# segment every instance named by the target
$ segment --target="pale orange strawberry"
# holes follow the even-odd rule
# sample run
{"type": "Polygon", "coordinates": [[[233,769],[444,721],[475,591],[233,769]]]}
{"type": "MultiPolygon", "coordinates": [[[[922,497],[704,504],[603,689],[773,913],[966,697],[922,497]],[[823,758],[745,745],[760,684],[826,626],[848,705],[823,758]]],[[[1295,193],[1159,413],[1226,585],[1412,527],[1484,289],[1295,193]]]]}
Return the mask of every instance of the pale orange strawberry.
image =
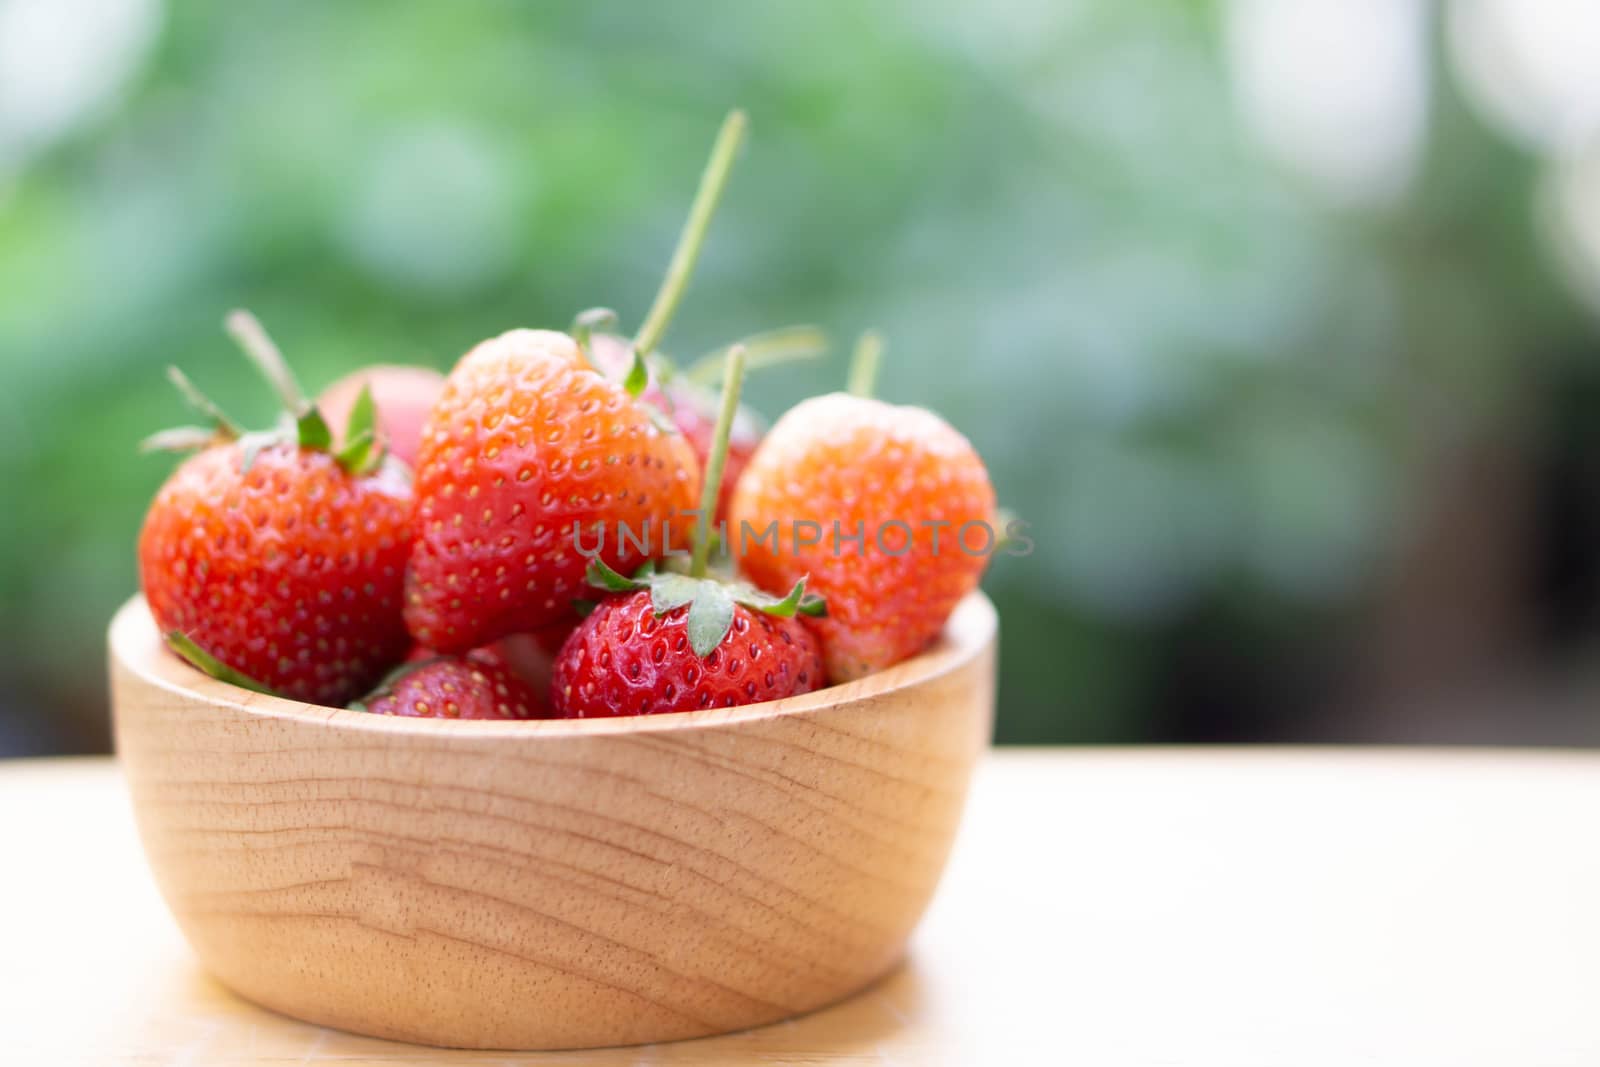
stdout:
{"type": "Polygon", "coordinates": [[[829,676],[835,682],[851,680],[893,664],[923,649],[938,635],[956,604],[975,588],[1003,531],[997,528],[995,495],[982,461],[967,439],[931,411],[845,394],[832,394],[805,401],[778,420],[748,463],[732,498],[727,537],[743,571],[767,592],[779,593],[809,575],[807,588],[827,601],[827,617],[810,621],[820,637],[829,676]],[[820,544],[796,545],[820,533],[820,544]],[[776,541],[760,536],[775,525],[776,541]],[[864,541],[845,540],[860,530],[864,541]]]}

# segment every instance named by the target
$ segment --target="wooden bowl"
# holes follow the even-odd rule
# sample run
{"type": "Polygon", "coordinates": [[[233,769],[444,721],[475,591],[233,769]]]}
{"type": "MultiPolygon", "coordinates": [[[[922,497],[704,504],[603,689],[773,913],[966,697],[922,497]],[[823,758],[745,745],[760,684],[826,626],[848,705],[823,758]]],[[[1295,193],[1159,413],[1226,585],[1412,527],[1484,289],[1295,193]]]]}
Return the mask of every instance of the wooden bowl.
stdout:
{"type": "Polygon", "coordinates": [[[731,709],[607,720],[472,722],[383,717],[262,696],[205,677],[165,650],[142,598],[129,601],[112,622],[109,637],[115,732],[147,856],[166,900],[200,959],[221,981],[255,1002],[305,1020],[371,1035],[437,1045],[505,1049],[570,1048],[675,1040],[756,1026],[817,1008],[851,994],[895,966],[935,887],[959,822],[970,773],[991,732],[997,623],[992,603],[977,593],[963,602],[933,649],[882,674],[798,698],[731,709]]]}

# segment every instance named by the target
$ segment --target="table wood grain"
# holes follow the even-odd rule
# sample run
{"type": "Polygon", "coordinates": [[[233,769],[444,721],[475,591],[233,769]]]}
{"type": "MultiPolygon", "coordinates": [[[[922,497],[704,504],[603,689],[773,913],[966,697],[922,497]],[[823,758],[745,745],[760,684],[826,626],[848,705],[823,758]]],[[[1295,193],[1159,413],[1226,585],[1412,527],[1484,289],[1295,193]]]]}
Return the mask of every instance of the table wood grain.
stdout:
{"type": "Polygon", "coordinates": [[[362,1038],[299,1023],[253,1007],[208,978],[194,961],[144,870],[118,769],[109,759],[0,763],[0,1062],[34,1065],[557,1064],[854,1064],[1337,1065],[1596,1065],[1600,1054],[1600,755],[1554,751],[1004,750],[983,765],[950,870],[904,967],[862,995],[805,1018],[723,1038],[628,1049],[522,1055],[442,1051],[362,1038]]]}

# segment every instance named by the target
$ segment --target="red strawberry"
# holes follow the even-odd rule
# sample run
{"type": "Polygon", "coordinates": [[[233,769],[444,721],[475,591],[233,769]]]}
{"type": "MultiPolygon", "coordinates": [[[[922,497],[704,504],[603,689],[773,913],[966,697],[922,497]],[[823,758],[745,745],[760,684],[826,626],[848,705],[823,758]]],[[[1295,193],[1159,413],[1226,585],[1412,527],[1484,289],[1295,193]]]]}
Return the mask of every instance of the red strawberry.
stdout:
{"type": "Polygon", "coordinates": [[[831,680],[840,683],[885,668],[923,649],[939,634],[954,607],[976,587],[998,540],[995,494],[982,461],[966,438],[937,416],[921,408],[894,406],[862,396],[834,394],[804,401],[778,421],[748,464],[733,497],[727,537],[743,571],[765,590],[778,591],[809,575],[809,589],[827,599],[828,615],[815,623],[831,680]],[[866,534],[861,542],[847,540],[860,530],[866,534]],[[775,523],[777,538],[762,536],[775,523]]]}
{"type": "MultiPolygon", "coordinates": [[[[644,559],[665,554],[685,543],[685,515],[698,495],[699,465],[688,442],[635,399],[648,383],[646,363],[682,297],[743,132],[744,116],[734,111],[724,123],[666,278],[634,343],[630,369],[620,382],[600,373],[583,358],[579,340],[551,331],[515,330],[477,345],[453,369],[423,431],[417,474],[417,537],[407,575],[406,624],[420,643],[449,652],[463,651],[509,634],[533,631],[574,620],[588,560],[577,541],[612,566],[630,570],[644,559]]],[[[616,317],[600,309],[580,315],[574,330],[586,342],[596,324],[616,317]]]]}
{"type": "Polygon", "coordinates": [[[348,421],[363,390],[368,390],[378,413],[377,428],[392,455],[409,465],[415,466],[423,425],[444,385],[444,376],[431,368],[402,365],[375,365],[354,371],[330,384],[319,396],[318,405],[330,427],[343,427],[348,421]]]}
{"type": "Polygon", "coordinates": [[[530,719],[544,717],[544,708],[537,692],[504,666],[476,656],[435,658],[404,666],[382,682],[378,688],[351,707],[377,714],[457,719],[530,719]]]}
{"type": "Polygon", "coordinates": [[[727,631],[703,657],[693,650],[689,617],[694,607],[684,605],[660,614],[649,590],[603,600],[570,638],[557,659],[551,687],[551,710],[556,717],[575,718],[652,714],[756,703],[812,691],[825,683],[816,639],[798,619],[778,617],[734,603],[727,631]]]}
{"type": "MultiPolygon", "coordinates": [[[[501,641],[465,652],[461,658],[481,663],[499,666],[508,666],[501,641]]],[[[444,658],[442,653],[419,644],[414,644],[403,660],[408,664],[422,663],[444,658]]]]}
{"type": "Polygon", "coordinates": [[[557,657],[551,689],[552,710],[562,718],[664,713],[764,701],[807,692],[824,684],[817,644],[795,613],[819,614],[822,604],[805,596],[803,578],[781,602],[744,583],[727,583],[707,576],[711,506],[718,491],[744,368],[744,349],[736,345],[729,357],[727,384],[714,432],[689,573],[658,572],[650,565],[628,580],[597,560],[590,569],[590,583],[622,596],[603,600],[572,634],[557,657]]]}
{"type": "MultiPolygon", "coordinates": [[[[565,624],[526,634],[515,634],[463,654],[463,658],[505,668],[537,692],[542,693],[548,689],[554,655],[575,626],[575,622],[570,625],[565,624]]],[[[438,651],[416,643],[407,655],[405,662],[414,663],[443,658],[438,651]]]]}
{"type": "Polygon", "coordinates": [[[174,370],[174,381],[216,421],[216,429],[160,434],[150,442],[159,448],[216,442],[183,463],[159,491],[146,516],[139,543],[140,582],[157,625],[180,655],[220,678],[308,701],[339,706],[368,688],[405,653],[408,640],[400,615],[404,568],[410,541],[411,493],[405,472],[368,445],[336,455],[326,451],[330,435],[319,413],[303,401],[276,352],[252,320],[237,313],[229,321],[284,393],[292,418],[278,432],[242,436],[174,370]]]}
{"type": "Polygon", "coordinates": [[[549,331],[516,330],[478,345],[456,366],[424,430],[416,480],[417,534],[407,577],[406,621],[415,638],[428,647],[454,653],[574,617],[572,600],[583,595],[587,559],[574,543],[576,526],[587,549],[603,537],[602,559],[625,569],[686,542],[684,511],[693,507],[698,487],[698,463],[684,438],[661,431],[620,385],[590,368],[569,336],[549,331]],[[652,551],[642,553],[636,541],[649,535],[652,551]],[[622,543],[623,524],[636,540],[622,543]]]}

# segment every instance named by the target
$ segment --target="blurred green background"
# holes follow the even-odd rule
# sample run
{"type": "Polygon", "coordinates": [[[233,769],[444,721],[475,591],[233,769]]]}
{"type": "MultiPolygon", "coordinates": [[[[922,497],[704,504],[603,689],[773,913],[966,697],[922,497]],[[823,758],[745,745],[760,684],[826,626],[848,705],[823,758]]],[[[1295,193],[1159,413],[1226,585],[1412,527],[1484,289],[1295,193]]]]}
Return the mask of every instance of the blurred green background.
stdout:
{"type": "MultiPolygon", "coordinates": [[[[187,419],[161,372],[175,362],[228,407],[261,422],[271,405],[218,327],[228,307],[254,308],[312,387],[371,360],[448,366],[476,340],[515,325],[563,327],[578,308],[607,303],[637,325],[665,263],[714,130],[728,106],[748,108],[753,130],[668,350],[691,355],[767,326],[816,321],[842,340],[879,325],[892,343],[880,393],[940,410],[986,457],[1003,501],[1032,524],[1033,557],[997,560],[985,583],[1003,611],[1002,741],[1281,739],[1587,742],[1600,739],[1600,559],[1600,354],[1594,313],[1600,308],[1600,7],[1507,0],[1145,0],[899,0],[763,5],[0,0],[0,754],[106,747],[103,626],[136,585],[133,547],[142,511],[171,464],[133,452],[143,434],[187,419]]],[[[843,380],[843,353],[760,376],[748,394],[768,415],[843,380]]]]}

